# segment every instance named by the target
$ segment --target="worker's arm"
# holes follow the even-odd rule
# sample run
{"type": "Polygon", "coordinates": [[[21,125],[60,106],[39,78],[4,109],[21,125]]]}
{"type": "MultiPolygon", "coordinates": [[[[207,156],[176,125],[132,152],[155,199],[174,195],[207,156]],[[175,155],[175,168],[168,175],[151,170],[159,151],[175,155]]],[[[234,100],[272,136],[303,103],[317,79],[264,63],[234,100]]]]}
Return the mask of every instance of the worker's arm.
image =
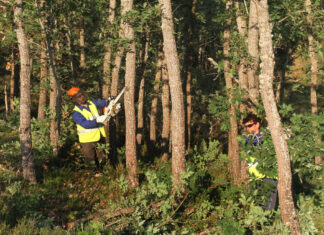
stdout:
{"type": "Polygon", "coordinates": [[[101,109],[105,107],[107,104],[108,106],[109,101],[105,99],[102,99],[98,100],[91,100],[96,106],[97,108],[101,109]]]}
{"type": "Polygon", "coordinates": [[[96,120],[95,119],[93,120],[86,120],[86,118],[80,113],[76,111],[74,111],[72,115],[73,120],[78,124],[84,128],[88,129],[98,127],[98,124],[96,120]]]}

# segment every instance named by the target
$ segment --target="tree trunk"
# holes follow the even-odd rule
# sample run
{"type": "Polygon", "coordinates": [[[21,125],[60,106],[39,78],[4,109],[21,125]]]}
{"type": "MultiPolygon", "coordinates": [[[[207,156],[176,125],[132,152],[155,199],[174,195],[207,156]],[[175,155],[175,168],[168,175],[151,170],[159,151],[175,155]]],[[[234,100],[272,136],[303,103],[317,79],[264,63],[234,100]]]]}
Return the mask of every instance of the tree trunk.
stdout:
{"type": "Polygon", "coordinates": [[[249,23],[248,34],[248,52],[250,56],[251,56],[253,61],[252,62],[248,68],[248,79],[249,95],[251,100],[256,104],[258,104],[257,99],[259,96],[259,86],[258,77],[257,73],[259,64],[259,51],[258,46],[259,32],[257,7],[255,1],[251,0],[250,3],[249,23]]]}
{"type": "MultiPolygon", "coordinates": [[[[54,139],[58,139],[59,131],[60,131],[61,109],[61,91],[59,78],[58,78],[56,73],[55,64],[54,51],[52,47],[52,43],[49,35],[53,32],[52,26],[53,27],[49,22],[50,21],[48,17],[47,12],[42,12],[42,16],[40,20],[39,21],[40,24],[44,34],[45,34],[47,50],[47,54],[49,61],[51,81],[49,82],[52,82],[52,77],[55,81],[56,85],[55,84],[56,95],[55,97],[56,101],[50,100],[50,106],[50,107],[55,108],[55,119],[57,120],[57,124],[55,124],[53,128],[56,128],[55,133],[57,133],[57,137],[54,139]]],[[[44,8],[45,1],[43,0],[42,0],[40,4],[41,4],[40,8],[44,8]]],[[[51,90],[52,93],[53,91],[54,85],[52,85],[51,90]]],[[[50,95],[50,99],[52,98],[53,100],[53,95],[50,95]]],[[[54,154],[56,151],[55,146],[54,148],[54,154]]],[[[55,145],[56,147],[56,143],[52,143],[55,145]]],[[[58,44],[56,44],[57,46],[58,48],[58,44]]],[[[52,117],[54,117],[53,115],[52,113],[52,117]]]]}
{"type": "MultiPolygon", "coordinates": [[[[111,92],[111,96],[117,97],[118,93],[119,73],[123,56],[124,54],[124,48],[121,46],[119,46],[114,62],[113,68],[112,71],[111,92]]],[[[109,141],[110,145],[109,158],[112,159],[116,159],[117,157],[117,149],[116,130],[117,118],[110,121],[109,124],[109,141]]],[[[121,30],[119,33],[120,37],[123,37],[121,30]]],[[[121,26],[122,28],[122,23],[121,26]]]]}
{"type": "Polygon", "coordinates": [[[194,31],[193,33],[194,25],[194,19],[196,11],[197,4],[197,0],[193,0],[192,3],[191,10],[189,14],[188,20],[187,39],[187,50],[184,65],[185,63],[186,79],[186,89],[185,87],[186,95],[186,141],[187,151],[190,152],[191,150],[191,120],[192,102],[191,87],[192,73],[194,50],[193,39],[194,31]]]}
{"type": "Polygon", "coordinates": [[[157,69],[155,77],[153,92],[153,96],[151,105],[150,122],[150,149],[151,153],[154,153],[156,142],[156,119],[158,107],[158,101],[160,84],[162,72],[163,56],[163,52],[159,50],[158,54],[157,69]]]}
{"type": "Polygon", "coordinates": [[[77,82],[76,81],[75,66],[73,56],[73,43],[71,39],[71,33],[69,28],[67,26],[66,29],[67,27],[66,31],[67,31],[65,35],[66,35],[68,48],[68,53],[70,62],[70,66],[72,78],[73,84],[74,85],[76,86],[77,82]]]}
{"type": "Polygon", "coordinates": [[[84,69],[86,64],[85,61],[85,43],[84,26],[84,19],[85,18],[81,17],[81,20],[80,35],[79,41],[80,45],[80,68],[84,69]]]}
{"type": "Polygon", "coordinates": [[[15,93],[18,81],[17,80],[17,73],[16,75],[17,70],[16,67],[18,67],[14,64],[16,64],[16,60],[17,58],[16,53],[17,53],[15,48],[13,48],[12,51],[12,56],[11,54],[12,60],[10,64],[11,66],[10,87],[9,98],[10,107],[10,111],[13,111],[15,107],[14,106],[14,101],[15,93]]]}
{"type": "Polygon", "coordinates": [[[165,57],[163,54],[164,60],[163,58],[162,75],[162,96],[161,94],[162,108],[163,121],[162,128],[162,142],[161,146],[162,154],[162,161],[166,163],[168,160],[169,145],[170,125],[170,105],[169,101],[170,97],[169,90],[169,86],[168,81],[169,83],[167,68],[165,57]]]}
{"type": "Polygon", "coordinates": [[[56,111],[57,101],[57,85],[54,77],[52,71],[50,71],[50,88],[49,103],[50,117],[51,121],[50,126],[50,138],[52,146],[53,154],[55,156],[59,155],[58,154],[58,129],[56,115],[57,115],[56,111]]]}
{"type": "Polygon", "coordinates": [[[23,5],[22,0],[15,0],[14,15],[16,27],[16,32],[18,41],[18,45],[20,57],[20,121],[20,125],[19,129],[22,160],[23,175],[24,179],[28,180],[33,183],[37,182],[36,181],[34,166],[34,158],[32,148],[31,123],[31,113],[30,108],[31,108],[30,85],[30,64],[29,49],[27,39],[24,28],[23,17],[23,5]]]}
{"type": "Polygon", "coordinates": [[[144,57],[143,55],[142,68],[142,75],[140,83],[139,92],[138,102],[137,111],[138,109],[137,116],[137,133],[136,137],[137,141],[137,144],[140,145],[142,144],[143,133],[144,123],[143,111],[144,107],[144,94],[145,90],[144,88],[145,86],[146,64],[148,57],[148,53],[150,37],[149,33],[147,32],[146,34],[144,47],[143,51],[144,57]]]}
{"type": "Polygon", "coordinates": [[[46,81],[48,75],[47,64],[46,42],[45,36],[46,35],[42,34],[43,38],[41,44],[41,52],[40,61],[41,65],[40,76],[40,87],[39,96],[38,111],[38,115],[37,119],[39,120],[43,120],[45,117],[46,97],[47,94],[46,81]]]}
{"type": "MultiPolygon", "coordinates": [[[[126,21],[122,23],[122,28],[125,39],[132,40],[129,44],[129,49],[127,50],[126,57],[125,83],[126,89],[124,97],[125,108],[126,140],[126,167],[128,171],[128,177],[130,186],[135,187],[138,185],[137,167],[136,134],[136,128],[135,105],[134,99],[135,89],[135,77],[136,55],[136,50],[134,36],[134,31],[131,25],[126,21]]],[[[122,15],[124,15],[133,8],[133,0],[122,0],[121,3],[122,15]]]]}
{"type": "MultiPolygon", "coordinates": [[[[244,43],[246,46],[247,40],[247,27],[246,20],[241,8],[238,0],[235,1],[236,15],[236,21],[238,30],[241,37],[242,38],[244,39],[244,43]]],[[[246,92],[248,91],[248,81],[247,72],[246,67],[247,69],[247,64],[246,57],[242,55],[239,65],[238,75],[239,79],[240,89],[246,92]]],[[[244,111],[244,107],[243,106],[243,110],[240,111],[244,111]]]]}
{"type": "Polygon", "coordinates": [[[174,181],[173,182],[174,187],[180,185],[181,173],[185,171],[185,131],[184,108],[182,87],[181,82],[179,61],[178,57],[174,32],[173,18],[172,13],[171,4],[170,0],[158,0],[162,8],[162,27],[164,50],[164,54],[166,58],[167,66],[169,77],[169,83],[171,95],[172,111],[171,111],[172,139],[172,173],[174,181]]]}
{"type": "Polygon", "coordinates": [[[7,85],[7,81],[5,81],[4,88],[4,92],[5,106],[5,111],[6,117],[8,116],[9,108],[8,104],[8,100],[7,85]]]}
{"type": "MultiPolygon", "coordinates": [[[[103,79],[102,96],[103,98],[107,98],[110,96],[110,92],[111,76],[111,67],[112,51],[108,43],[108,42],[105,45],[106,51],[103,64],[103,79]]],[[[110,26],[114,23],[115,17],[116,0],[111,0],[109,1],[108,20],[108,25],[110,26]]],[[[110,36],[110,32],[108,32],[108,37],[107,41],[108,40],[110,39],[109,34],[110,36]]]]}
{"type": "MultiPolygon", "coordinates": [[[[312,114],[317,115],[318,113],[317,93],[316,88],[317,90],[317,83],[318,65],[318,61],[314,43],[314,39],[312,31],[312,15],[311,17],[312,12],[311,7],[312,9],[312,4],[311,0],[305,0],[305,5],[307,13],[307,21],[308,27],[307,25],[308,39],[309,46],[308,48],[311,65],[311,106],[312,114]]],[[[323,160],[323,156],[318,156],[314,158],[317,165],[321,164],[323,160]]],[[[318,139],[318,144],[322,143],[320,138],[318,138],[318,139]]],[[[317,135],[318,130],[315,130],[315,135],[317,135]]]]}
{"type": "MultiPolygon", "coordinates": [[[[228,136],[228,154],[232,164],[231,171],[233,179],[235,184],[239,184],[240,177],[241,173],[240,165],[239,148],[239,144],[237,140],[238,132],[238,125],[235,116],[235,112],[236,106],[232,103],[233,95],[232,93],[233,89],[233,85],[232,76],[230,72],[230,68],[231,66],[229,57],[230,53],[230,37],[231,17],[229,16],[226,22],[226,27],[224,33],[223,53],[225,58],[224,61],[224,73],[227,91],[228,91],[228,96],[230,104],[229,114],[230,122],[230,128],[228,136]]],[[[227,11],[229,14],[232,10],[233,1],[227,1],[226,6],[227,11]]]]}
{"type": "Polygon", "coordinates": [[[298,221],[294,205],[292,194],[292,178],[289,153],[287,144],[284,135],[278,110],[276,105],[273,87],[274,56],[272,45],[272,35],[270,21],[268,11],[268,5],[267,0],[259,0],[257,5],[258,13],[258,21],[260,32],[260,38],[259,42],[261,57],[260,87],[261,94],[269,127],[276,153],[278,165],[278,173],[279,179],[278,183],[279,201],[283,223],[289,227],[292,234],[301,234],[301,230],[298,221]]]}

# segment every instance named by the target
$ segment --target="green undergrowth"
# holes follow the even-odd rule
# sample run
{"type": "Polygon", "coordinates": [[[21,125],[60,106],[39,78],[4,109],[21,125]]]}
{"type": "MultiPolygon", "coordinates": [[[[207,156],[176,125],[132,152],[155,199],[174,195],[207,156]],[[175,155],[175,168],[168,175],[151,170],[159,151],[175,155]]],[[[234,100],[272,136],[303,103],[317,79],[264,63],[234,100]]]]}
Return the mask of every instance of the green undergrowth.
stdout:
{"type": "MultiPolygon", "coordinates": [[[[69,133],[61,134],[65,141],[61,148],[65,149],[56,158],[51,155],[45,122],[34,124],[32,129],[34,136],[43,139],[34,141],[37,184],[30,184],[23,180],[21,173],[19,150],[19,143],[14,140],[1,145],[0,196],[0,234],[200,234],[289,234],[288,228],[282,223],[280,207],[273,211],[264,211],[261,206],[267,195],[259,189],[246,184],[240,186],[232,185],[228,171],[229,158],[221,150],[221,145],[217,140],[201,141],[186,158],[186,171],[182,176],[182,188],[173,188],[171,161],[163,163],[158,156],[150,163],[139,158],[139,185],[136,189],[129,187],[125,165],[125,152],[122,147],[118,152],[118,163],[114,165],[107,164],[99,174],[90,165],[84,165],[76,139],[69,139],[69,133]]],[[[312,155],[305,156],[305,151],[301,146],[311,145],[313,129],[309,125],[314,121],[309,117],[294,116],[291,121],[294,137],[289,140],[294,178],[293,192],[299,221],[304,234],[320,234],[324,228],[323,218],[324,214],[323,170],[313,164],[309,159],[312,155]],[[303,145],[292,141],[294,140],[302,141],[303,145]],[[304,126],[303,133],[297,132],[304,126]]],[[[256,150],[260,157],[265,155],[264,151],[271,155],[273,148],[270,143],[265,143],[264,148],[256,150]]],[[[10,134],[17,135],[11,128],[10,134]]],[[[265,130],[265,141],[267,141],[267,131],[265,130]]],[[[68,121],[62,125],[70,125],[68,121]]]]}

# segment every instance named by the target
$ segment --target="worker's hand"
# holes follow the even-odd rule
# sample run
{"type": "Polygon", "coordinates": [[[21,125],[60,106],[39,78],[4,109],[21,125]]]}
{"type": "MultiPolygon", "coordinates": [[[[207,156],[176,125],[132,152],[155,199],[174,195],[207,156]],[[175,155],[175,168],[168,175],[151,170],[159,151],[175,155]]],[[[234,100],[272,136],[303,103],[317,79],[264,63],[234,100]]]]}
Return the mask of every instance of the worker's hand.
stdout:
{"type": "Polygon", "coordinates": [[[107,104],[108,104],[115,99],[115,96],[111,96],[107,98],[107,104]]]}
{"type": "Polygon", "coordinates": [[[111,114],[112,117],[116,116],[119,112],[121,109],[121,104],[120,103],[116,103],[113,109],[113,112],[111,114]]]}
{"type": "Polygon", "coordinates": [[[105,124],[106,121],[107,123],[108,117],[107,115],[102,115],[96,118],[97,123],[100,123],[105,124]]]}

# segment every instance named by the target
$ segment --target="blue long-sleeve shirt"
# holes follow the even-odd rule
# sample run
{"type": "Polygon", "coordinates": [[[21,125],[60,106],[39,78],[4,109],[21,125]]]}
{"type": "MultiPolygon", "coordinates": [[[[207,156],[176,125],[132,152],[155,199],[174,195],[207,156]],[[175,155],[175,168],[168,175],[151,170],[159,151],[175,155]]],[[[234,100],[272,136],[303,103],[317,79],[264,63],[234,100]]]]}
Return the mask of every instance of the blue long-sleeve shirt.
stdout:
{"type": "MultiPolygon", "coordinates": [[[[96,120],[97,119],[91,120],[87,120],[81,113],[77,111],[73,111],[72,116],[73,119],[76,124],[78,124],[84,128],[89,129],[97,127],[102,124],[98,124],[96,120]]],[[[105,107],[107,103],[107,100],[91,100],[96,106],[96,107],[100,109],[105,107]]],[[[87,107],[86,107],[82,105],[75,105],[81,110],[85,109],[89,111],[90,111],[89,106],[89,101],[87,101],[87,107]]]]}
{"type": "Polygon", "coordinates": [[[252,143],[253,143],[254,146],[258,146],[263,144],[262,135],[262,133],[260,132],[255,135],[253,137],[252,135],[246,136],[244,136],[246,142],[245,143],[245,144],[252,143]]]}

